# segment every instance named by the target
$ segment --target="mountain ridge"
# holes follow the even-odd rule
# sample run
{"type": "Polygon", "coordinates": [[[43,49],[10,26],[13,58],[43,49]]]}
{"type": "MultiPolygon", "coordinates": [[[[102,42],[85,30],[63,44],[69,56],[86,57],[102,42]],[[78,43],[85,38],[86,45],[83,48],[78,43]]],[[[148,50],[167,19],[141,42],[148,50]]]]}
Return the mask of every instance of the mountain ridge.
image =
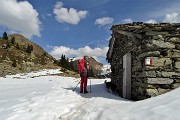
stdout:
{"type": "Polygon", "coordinates": [[[0,42],[0,68],[1,66],[0,76],[4,76],[8,74],[12,74],[30,72],[36,70],[44,69],[49,68],[56,68],[60,67],[53,63],[55,59],[40,46],[33,42],[32,42],[26,38],[22,35],[18,34],[13,34],[8,36],[8,40],[2,39],[1,37],[0,42]]]}

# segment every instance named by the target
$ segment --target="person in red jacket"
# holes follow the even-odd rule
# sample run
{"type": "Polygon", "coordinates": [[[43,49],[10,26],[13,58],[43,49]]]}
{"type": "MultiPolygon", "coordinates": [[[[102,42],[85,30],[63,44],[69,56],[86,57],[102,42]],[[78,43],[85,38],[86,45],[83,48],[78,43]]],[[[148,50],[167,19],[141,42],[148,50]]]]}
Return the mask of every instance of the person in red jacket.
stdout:
{"type": "Polygon", "coordinates": [[[78,70],[81,78],[80,89],[80,93],[83,93],[83,90],[85,94],[88,93],[87,88],[87,82],[88,76],[89,64],[87,60],[88,58],[88,56],[84,56],[84,58],[79,60],[78,63],[78,70]]]}

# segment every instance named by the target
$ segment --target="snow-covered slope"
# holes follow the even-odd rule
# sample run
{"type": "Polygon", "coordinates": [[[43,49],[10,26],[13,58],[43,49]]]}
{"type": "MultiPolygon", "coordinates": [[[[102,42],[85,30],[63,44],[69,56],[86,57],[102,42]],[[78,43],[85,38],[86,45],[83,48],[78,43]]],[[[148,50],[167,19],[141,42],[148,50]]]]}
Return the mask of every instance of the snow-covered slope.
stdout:
{"type": "Polygon", "coordinates": [[[141,101],[135,102],[126,100],[112,94],[108,93],[104,86],[104,79],[97,79],[89,80],[88,86],[91,83],[92,92],[87,94],[79,94],[79,85],[75,92],[72,91],[77,84],[79,80],[74,78],[57,76],[52,75],[44,76],[50,72],[54,74],[60,71],[58,70],[46,70],[39,72],[23,75],[7,76],[7,78],[0,78],[0,120],[180,120],[180,114],[179,116],[180,106],[180,88],[160,96],[141,101]]]}

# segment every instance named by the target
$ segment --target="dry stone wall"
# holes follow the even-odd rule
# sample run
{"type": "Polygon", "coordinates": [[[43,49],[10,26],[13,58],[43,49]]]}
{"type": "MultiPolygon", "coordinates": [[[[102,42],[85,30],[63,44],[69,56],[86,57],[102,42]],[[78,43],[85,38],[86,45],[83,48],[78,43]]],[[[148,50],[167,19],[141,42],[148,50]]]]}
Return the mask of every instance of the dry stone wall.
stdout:
{"type": "Polygon", "coordinates": [[[116,25],[112,26],[112,38],[109,45],[109,50],[107,54],[107,59],[111,65],[112,73],[112,82],[116,84],[120,90],[120,94],[122,95],[123,77],[123,57],[126,53],[131,52],[132,54],[132,100],[140,100],[159,95],[169,91],[176,88],[180,86],[180,28],[180,24],[177,23],[175,24],[164,23],[158,24],[133,23],[131,24],[116,25]],[[152,59],[152,65],[144,65],[145,59],[152,59]],[[115,40],[112,42],[113,38],[115,40]]]}

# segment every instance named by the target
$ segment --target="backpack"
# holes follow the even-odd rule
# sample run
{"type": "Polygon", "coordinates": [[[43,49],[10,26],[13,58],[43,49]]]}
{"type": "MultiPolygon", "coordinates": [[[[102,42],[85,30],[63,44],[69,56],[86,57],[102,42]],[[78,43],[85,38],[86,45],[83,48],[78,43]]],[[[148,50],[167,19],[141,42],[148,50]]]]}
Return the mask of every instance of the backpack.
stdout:
{"type": "Polygon", "coordinates": [[[84,59],[80,59],[79,61],[78,59],[78,72],[81,73],[83,72],[84,64],[84,59]]]}

